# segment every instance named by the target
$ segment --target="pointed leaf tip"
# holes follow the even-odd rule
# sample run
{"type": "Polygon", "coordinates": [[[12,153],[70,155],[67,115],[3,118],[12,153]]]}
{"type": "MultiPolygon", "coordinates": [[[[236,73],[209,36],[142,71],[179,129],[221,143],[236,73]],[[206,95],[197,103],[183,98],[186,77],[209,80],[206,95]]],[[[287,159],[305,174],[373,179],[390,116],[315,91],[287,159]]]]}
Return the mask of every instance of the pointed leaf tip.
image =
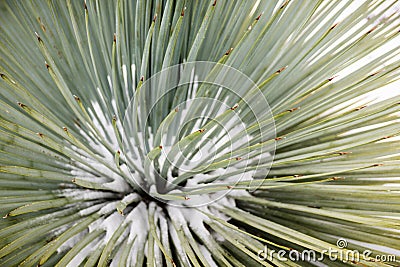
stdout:
{"type": "Polygon", "coordinates": [[[383,166],[385,165],[380,163],[378,164],[374,164],[369,167],[378,167],[383,166]]]}
{"type": "Polygon", "coordinates": [[[297,108],[293,108],[286,111],[290,112],[293,112],[300,109],[300,107],[295,107],[297,108]]]}
{"type": "Polygon", "coordinates": [[[238,108],[238,104],[234,105],[234,106],[229,109],[233,111],[236,110],[238,108]]]}
{"type": "Polygon", "coordinates": [[[363,105],[363,106],[358,107],[354,110],[357,111],[358,111],[367,107],[367,105],[363,105]]]}
{"type": "Polygon", "coordinates": [[[378,74],[383,71],[384,71],[384,69],[380,69],[382,70],[379,70],[369,75],[369,77],[372,77],[378,74]]]}
{"type": "Polygon", "coordinates": [[[276,71],[277,74],[279,74],[285,70],[286,70],[288,66],[285,66],[281,68],[276,71]]]}
{"type": "Polygon", "coordinates": [[[26,105],[20,102],[17,102],[18,106],[22,107],[20,108],[25,108],[26,106],[26,105]]]}
{"type": "Polygon", "coordinates": [[[285,8],[289,2],[289,0],[286,0],[282,5],[280,8],[281,9],[285,8]]]}
{"type": "Polygon", "coordinates": [[[378,25],[375,25],[375,26],[371,28],[367,33],[366,31],[366,35],[370,34],[371,33],[375,30],[377,29],[378,25]]]}
{"type": "Polygon", "coordinates": [[[42,42],[42,40],[38,33],[36,31],[34,32],[36,36],[38,41],[41,42],[42,42]]]}
{"type": "Polygon", "coordinates": [[[233,50],[233,48],[230,48],[225,54],[227,57],[233,50]]]}
{"type": "Polygon", "coordinates": [[[331,76],[333,77],[329,78],[328,79],[329,82],[338,77],[338,75],[334,75],[336,76],[331,76]]]}

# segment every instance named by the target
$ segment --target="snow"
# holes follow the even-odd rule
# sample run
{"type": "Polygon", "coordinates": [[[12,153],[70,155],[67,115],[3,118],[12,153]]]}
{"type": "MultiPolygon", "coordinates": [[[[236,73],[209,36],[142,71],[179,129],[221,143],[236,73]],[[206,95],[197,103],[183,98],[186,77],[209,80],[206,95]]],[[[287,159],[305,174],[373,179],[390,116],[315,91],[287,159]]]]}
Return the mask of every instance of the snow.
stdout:
{"type": "Polygon", "coordinates": [[[102,199],[106,198],[111,197],[115,194],[114,193],[108,192],[103,192],[91,190],[85,189],[87,190],[78,190],[75,188],[73,189],[67,189],[59,190],[60,196],[76,200],[87,200],[102,199]]]}
{"type": "Polygon", "coordinates": [[[99,214],[106,215],[104,214],[109,214],[114,210],[116,210],[116,206],[119,201],[115,201],[113,202],[107,203],[99,212],[99,214]]]}
{"type": "MultiPolygon", "coordinates": [[[[79,250],[78,254],[65,266],[70,267],[80,266],[84,259],[88,257],[89,255],[93,250],[96,246],[94,245],[97,244],[99,242],[99,238],[97,238],[91,242],[85,247],[80,251],[79,250]]],[[[80,237],[83,238],[83,237],[84,236],[80,237]]]]}
{"type": "Polygon", "coordinates": [[[173,243],[177,253],[183,261],[185,266],[190,266],[188,257],[184,250],[180,240],[175,229],[171,223],[171,225],[168,232],[169,234],[169,236],[172,241],[171,243],[173,243]]]}
{"type": "Polygon", "coordinates": [[[104,184],[104,187],[109,189],[115,192],[127,192],[131,191],[131,188],[129,184],[122,178],[118,176],[114,175],[114,181],[104,184]]]}
{"type": "MultiPolygon", "coordinates": [[[[125,181],[123,177],[118,174],[117,168],[111,169],[103,163],[94,158],[86,152],[79,148],[74,146],[73,148],[81,158],[83,163],[75,161],[71,164],[75,167],[71,170],[71,174],[75,177],[83,179],[91,182],[103,184],[107,188],[115,192],[127,192],[131,191],[130,185],[125,181]],[[93,170],[98,170],[98,175],[92,174],[93,170]],[[93,166],[92,170],[88,171],[88,166],[93,166]]],[[[107,129],[113,129],[111,118],[107,118],[98,102],[92,100],[91,104],[94,109],[88,108],[88,113],[91,118],[94,126],[98,132],[99,136],[95,133],[80,130],[80,134],[85,138],[88,144],[86,146],[91,148],[91,149],[95,154],[100,156],[110,166],[115,166],[114,158],[114,154],[110,152],[106,146],[100,143],[103,137],[106,141],[115,151],[120,150],[116,136],[112,130],[111,134],[104,131],[107,129]],[[91,135],[94,139],[90,138],[91,135]]],[[[129,173],[128,168],[123,165],[119,168],[126,173],[129,173]]],[[[111,83],[110,77],[108,75],[109,82],[111,83]]],[[[117,123],[120,127],[120,123],[118,120],[117,123]]],[[[112,105],[115,106],[115,100],[112,105]]]]}
{"type": "Polygon", "coordinates": [[[105,205],[102,202],[101,204],[93,205],[95,206],[90,206],[90,207],[79,211],[79,214],[83,217],[87,216],[91,214],[92,214],[97,211],[102,207],[105,205]]]}
{"type": "Polygon", "coordinates": [[[87,236],[87,232],[85,231],[83,231],[75,235],[71,238],[69,239],[65,242],[57,249],[57,253],[60,253],[66,251],[70,249],[83,238],[84,238],[86,234],[87,236]]]}
{"type": "Polygon", "coordinates": [[[209,221],[210,219],[205,215],[195,209],[191,208],[182,208],[181,211],[186,221],[188,222],[191,229],[200,229],[204,228],[204,221],[209,221]]]}
{"type": "Polygon", "coordinates": [[[114,212],[109,216],[101,223],[100,227],[105,229],[106,231],[106,235],[104,238],[104,242],[106,242],[110,239],[113,234],[121,224],[122,223],[124,219],[118,212],[114,212]]]}
{"type": "Polygon", "coordinates": [[[128,242],[132,242],[135,237],[136,239],[135,243],[139,243],[142,241],[147,239],[147,237],[149,229],[149,224],[147,214],[147,209],[146,205],[142,202],[137,205],[126,217],[126,222],[131,221],[132,223],[131,222],[130,234],[128,238],[128,242]]]}
{"type": "Polygon", "coordinates": [[[199,248],[208,264],[212,267],[217,267],[217,265],[213,259],[210,252],[205,246],[201,245],[199,245],[199,248]]]}
{"type": "Polygon", "coordinates": [[[131,222],[131,226],[129,232],[128,240],[128,244],[134,242],[130,253],[131,257],[130,260],[132,263],[136,262],[136,258],[138,254],[143,253],[142,250],[147,239],[149,228],[147,213],[147,208],[144,203],[140,203],[127,215],[126,220],[131,222]]]}
{"type": "Polygon", "coordinates": [[[125,91],[129,90],[128,89],[128,81],[127,72],[127,68],[125,64],[122,65],[122,66],[123,82],[124,80],[125,91]]]}
{"type": "Polygon", "coordinates": [[[121,201],[121,203],[126,204],[124,205],[129,204],[139,199],[139,195],[136,193],[132,193],[130,194],[125,196],[121,201]]]}

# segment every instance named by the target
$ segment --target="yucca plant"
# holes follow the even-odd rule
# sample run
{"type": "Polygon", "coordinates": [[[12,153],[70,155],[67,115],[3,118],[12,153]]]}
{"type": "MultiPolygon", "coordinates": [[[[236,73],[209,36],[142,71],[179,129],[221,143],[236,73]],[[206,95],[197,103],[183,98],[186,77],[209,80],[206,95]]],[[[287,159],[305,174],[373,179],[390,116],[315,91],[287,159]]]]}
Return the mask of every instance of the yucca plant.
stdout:
{"type": "Polygon", "coordinates": [[[0,32],[0,211],[4,217],[0,221],[0,266],[254,266],[369,266],[400,265],[398,259],[380,256],[400,254],[399,139],[395,137],[400,131],[398,116],[400,97],[393,95],[373,100],[371,93],[396,81],[400,76],[399,14],[395,0],[323,1],[284,0],[173,0],[13,1],[1,1],[0,32]],[[369,251],[366,256],[346,258],[346,253],[369,251]],[[295,257],[305,253],[317,253],[319,259],[295,257]]]}

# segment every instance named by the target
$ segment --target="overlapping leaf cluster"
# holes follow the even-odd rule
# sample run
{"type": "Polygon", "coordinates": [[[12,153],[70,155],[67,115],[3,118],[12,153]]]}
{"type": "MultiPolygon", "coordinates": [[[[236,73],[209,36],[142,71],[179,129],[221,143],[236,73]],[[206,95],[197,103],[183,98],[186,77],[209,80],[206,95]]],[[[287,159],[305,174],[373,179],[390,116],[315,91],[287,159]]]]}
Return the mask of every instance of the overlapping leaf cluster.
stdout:
{"type": "MultiPolygon", "coordinates": [[[[394,0],[354,1],[227,1],[221,0],[85,1],[10,1],[5,2],[0,18],[0,211],[5,216],[0,221],[0,266],[64,266],[68,264],[90,266],[143,266],[204,266],[307,266],[308,262],[279,261],[276,256],[262,260],[256,254],[266,245],[272,250],[312,250],[322,252],[336,245],[336,239],[347,238],[350,249],[372,249],[373,255],[384,254],[399,247],[399,173],[399,140],[395,137],[400,131],[397,114],[400,109],[399,96],[371,102],[364,95],[399,79],[399,42],[384,46],[398,36],[400,27],[394,0]],[[120,139],[124,114],[138,89],[151,75],[176,64],[194,61],[222,62],[248,75],[258,86],[270,105],[275,121],[277,137],[250,144],[247,149],[276,146],[275,159],[269,172],[258,177],[257,191],[247,190],[250,182],[220,186],[211,177],[202,182],[206,192],[232,190],[224,202],[214,202],[206,208],[178,208],[147,199],[130,177],[140,175],[145,182],[147,175],[140,174],[141,166],[131,166],[120,158],[123,148],[120,139]],[[351,70],[347,75],[335,76],[347,68],[351,70]]],[[[151,118],[153,135],[173,108],[173,98],[165,99],[165,113],[151,118]]],[[[324,262],[332,266],[344,266],[342,261],[331,262],[326,257],[324,262]]],[[[362,259],[362,264],[372,266],[385,264],[362,259]]],[[[147,98],[154,96],[157,92],[145,92],[147,98]]],[[[262,127],[262,122],[254,122],[253,126],[262,127]]]]}

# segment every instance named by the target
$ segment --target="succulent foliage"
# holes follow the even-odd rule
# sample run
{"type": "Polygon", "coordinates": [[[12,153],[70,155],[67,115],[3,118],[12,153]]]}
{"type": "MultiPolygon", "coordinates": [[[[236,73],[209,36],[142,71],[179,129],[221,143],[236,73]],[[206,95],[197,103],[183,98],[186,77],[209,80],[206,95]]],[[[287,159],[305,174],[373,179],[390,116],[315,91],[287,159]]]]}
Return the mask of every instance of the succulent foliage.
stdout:
{"type": "MultiPolygon", "coordinates": [[[[0,1],[0,213],[0,266],[7,266],[213,266],[309,266],[309,261],[283,261],[275,254],[262,260],[258,254],[266,245],[270,250],[297,251],[311,250],[324,254],[328,248],[337,248],[336,240],[346,238],[349,246],[338,251],[370,249],[373,255],[399,253],[400,186],[399,123],[400,98],[396,96],[372,101],[368,94],[398,80],[400,63],[399,18],[395,0],[324,1],[280,0],[159,0],[15,1],[0,1]],[[218,62],[200,73],[190,62],[218,62]],[[195,83],[198,76],[204,75],[211,83],[195,83]],[[161,71],[167,74],[159,76],[155,86],[150,80],[161,71]],[[216,81],[233,86],[224,91],[216,81]],[[229,70],[249,77],[249,82],[229,70]],[[167,91],[169,82],[177,87],[167,91]]],[[[360,266],[396,265],[400,262],[381,263],[360,258],[360,266]]],[[[333,267],[354,263],[329,260],[327,254],[322,263],[333,267]]]]}

